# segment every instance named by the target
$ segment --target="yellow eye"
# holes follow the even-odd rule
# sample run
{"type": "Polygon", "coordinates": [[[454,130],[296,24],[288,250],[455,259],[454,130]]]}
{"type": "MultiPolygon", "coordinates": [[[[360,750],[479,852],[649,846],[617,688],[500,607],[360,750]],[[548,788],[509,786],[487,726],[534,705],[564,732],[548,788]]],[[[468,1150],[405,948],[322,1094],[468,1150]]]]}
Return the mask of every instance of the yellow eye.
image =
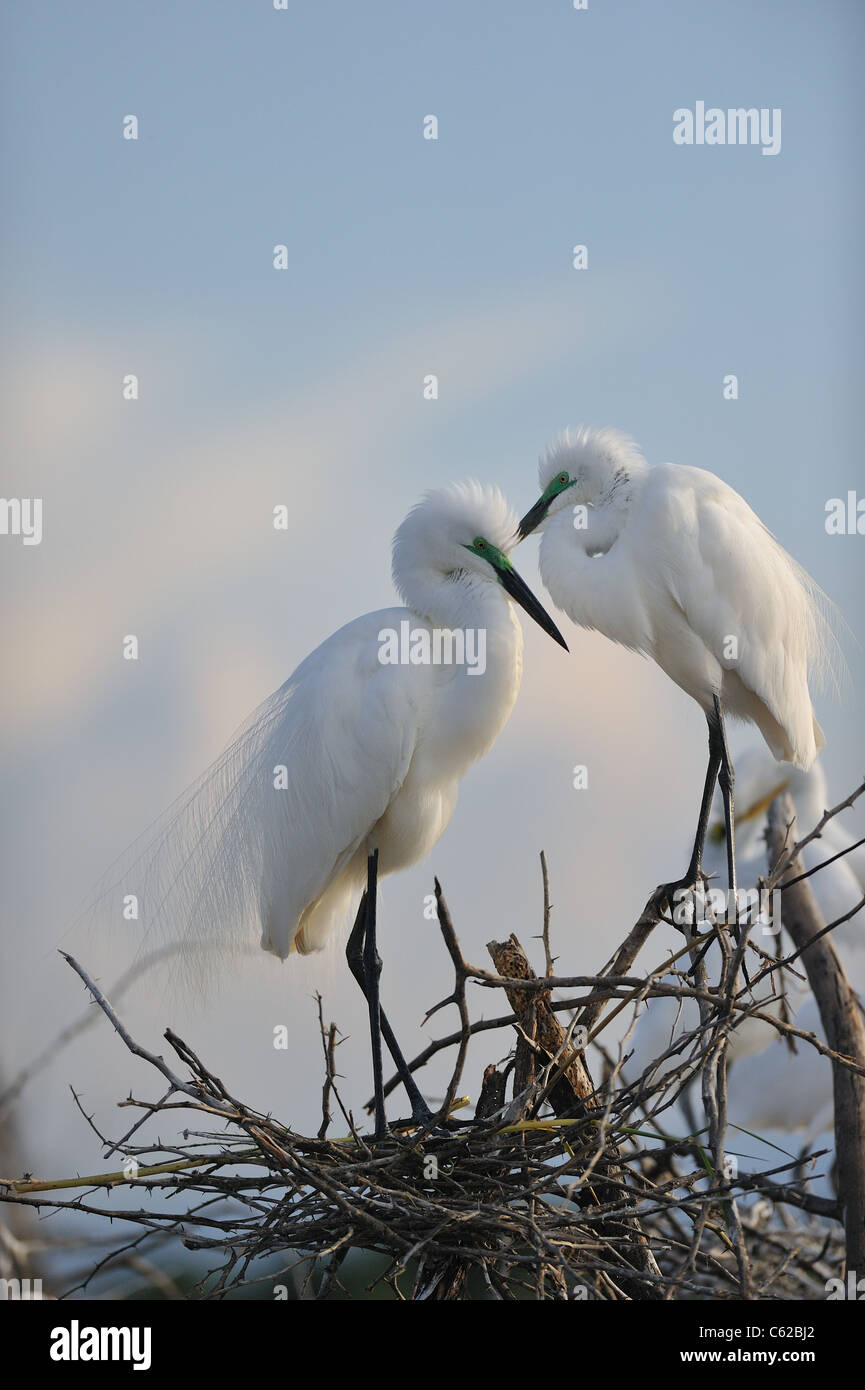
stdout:
{"type": "Polygon", "coordinates": [[[558,482],[562,485],[568,484],[569,478],[567,472],[562,472],[558,478],[558,482]]]}

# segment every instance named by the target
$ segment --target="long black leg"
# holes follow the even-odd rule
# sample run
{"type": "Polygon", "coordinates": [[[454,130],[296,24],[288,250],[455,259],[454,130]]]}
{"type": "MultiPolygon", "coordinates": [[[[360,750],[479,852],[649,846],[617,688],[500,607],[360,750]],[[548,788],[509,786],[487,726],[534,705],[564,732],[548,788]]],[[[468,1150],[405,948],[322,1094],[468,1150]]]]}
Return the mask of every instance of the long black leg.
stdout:
{"type": "Polygon", "coordinates": [[[366,997],[369,1011],[375,1106],[375,1139],[384,1138],[388,1131],[384,1104],[380,996],[380,979],[382,964],[376,945],[377,877],[378,849],[369,854],[365,922],[362,958],[366,997]]]}
{"type": "Polygon", "coordinates": [[[709,736],[709,758],[694,845],[688,872],[688,883],[696,883],[702,869],[702,859],[710,815],[715,785],[722,762],[722,757],[718,735],[717,725],[713,719],[707,716],[709,736]]]}
{"type": "Polygon", "coordinates": [[[690,862],[685,877],[673,883],[663,884],[655,891],[654,902],[657,909],[662,915],[668,907],[675,923],[678,895],[682,890],[695,888],[700,877],[702,866],[702,858],[710,815],[715,784],[718,777],[722,757],[716,722],[712,715],[707,715],[709,742],[709,757],[694,844],[690,862]]]}
{"type": "Polygon", "coordinates": [[[366,907],[366,924],[363,935],[363,978],[366,985],[366,1001],[370,1011],[370,1040],[373,1047],[373,1093],[375,1097],[375,1138],[384,1138],[388,1131],[388,1120],[384,1110],[384,1071],[381,1064],[381,997],[379,988],[381,977],[381,957],[375,944],[375,911],[378,905],[378,852],[375,848],[367,862],[366,907]]]}
{"type": "Polygon", "coordinates": [[[733,792],[734,784],[734,771],[727,743],[723,714],[717,694],[714,698],[714,711],[721,757],[721,765],[718,777],[723,799],[725,823],[728,878],[728,907],[729,921],[738,944],[739,939],[737,883],[735,856],[735,826],[733,792]]]}
{"type": "MultiPolygon", "coordinates": [[[[352,974],[369,1002],[367,978],[368,903],[377,883],[377,850],[368,860],[368,890],[363,894],[354,925],[347,944],[346,957],[352,974]]],[[[424,1100],[400,1049],[394,1033],[378,1001],[377,1016],[380,1035],[387,1046],[410,1101],[412,1120],[419,1125],[427,1125],[433,1118],[432,1113],[424,1100]]],[[[375,979],[375,993],[378,1000],[378,982],[381,971],[381,962],[375,949],[375,919],[373,915],[373,944],[375,979]]],[[[379,1101],[376,1095],[376,1132],[378,1137],[379,1119],[379,1101]]],[[[375,1079],[375,1042],[373,1042],[373,1066],[375,1079]]],[[[384,1114],[383,1086],[380,1112],[384,1114]]],[[[377,1052],[381,1060],[380,1038],[377,1052]]],[[[373,1007],[370,1003],[371,1028],[373,1007]]]]}

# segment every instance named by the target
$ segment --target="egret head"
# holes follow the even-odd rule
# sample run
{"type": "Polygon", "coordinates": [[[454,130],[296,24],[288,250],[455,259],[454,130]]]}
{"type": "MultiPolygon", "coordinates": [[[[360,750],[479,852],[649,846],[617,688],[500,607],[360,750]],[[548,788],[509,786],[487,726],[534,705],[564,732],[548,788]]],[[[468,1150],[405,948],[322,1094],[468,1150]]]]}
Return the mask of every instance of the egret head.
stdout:
{"type": "Polygon", "coordinates": [[[600,504],[635,471],[645,469],[645,462],[637,446],[630,437],[612,428],[596,429],[580,426],[577,430],[567,429],[541,455],[539,466],[540,497],[519,523],[519,538],[523,539],[534,530],[542,528],[549,518],[566,507],[600,504]]]}
{"type": "Polygon", "coordinates": [[[429,493],[412,510],[395,533],[393,548],[393,576],[395,585],[408,605],[418,607],[433,583],[497,584],[549,634],[567,651],[567,646],[555,624],[510,563],[509,552],[516,542],[516,517],[498,488],[469,481],[429,493]]]}

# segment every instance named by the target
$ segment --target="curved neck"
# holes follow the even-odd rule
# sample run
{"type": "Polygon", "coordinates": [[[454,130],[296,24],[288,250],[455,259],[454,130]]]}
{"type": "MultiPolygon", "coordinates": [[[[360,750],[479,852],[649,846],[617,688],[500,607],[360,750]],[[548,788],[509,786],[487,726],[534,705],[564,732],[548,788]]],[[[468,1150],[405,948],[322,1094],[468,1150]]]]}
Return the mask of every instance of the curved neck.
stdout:
{"type": "Polygon", "coordinates": [[[452,578],[420,572],[405,577],[402,589],[408,607],[434,627],[455,629],[484,627],[496,631],[507,632],[513,628],[508,597],[498,583],[484,580],[467,573],[452,578]]]}
{"type": "Polygon", "coordinates": [[[605,554],[610,549],[625,526],[644,481],[645,465],[642,469],[611,466],[604,474],[597,470],[579,482],[563,496],[569,501],[554,518],[557,532],[562,527],[572,527],[575,544],[590,556],[605,554]]]}

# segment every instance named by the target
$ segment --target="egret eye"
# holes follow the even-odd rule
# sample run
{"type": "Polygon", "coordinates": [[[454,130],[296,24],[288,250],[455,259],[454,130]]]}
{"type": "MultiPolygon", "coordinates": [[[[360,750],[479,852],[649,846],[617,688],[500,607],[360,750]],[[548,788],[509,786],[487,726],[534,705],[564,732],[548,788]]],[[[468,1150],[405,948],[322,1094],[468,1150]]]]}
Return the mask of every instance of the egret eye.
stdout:
{"type": "Polygon", "coordinates": [[[558,477],[558,483],[564,487],[569,481],[569,476],[567,472],[562,472],[558,477]]]}
{"type": "Polygon", "coordinates": [[[474,542],[475,547],[480,550],[485,550],[487,545],[486,541],[481,537],[477,537],[474,542]]]}

